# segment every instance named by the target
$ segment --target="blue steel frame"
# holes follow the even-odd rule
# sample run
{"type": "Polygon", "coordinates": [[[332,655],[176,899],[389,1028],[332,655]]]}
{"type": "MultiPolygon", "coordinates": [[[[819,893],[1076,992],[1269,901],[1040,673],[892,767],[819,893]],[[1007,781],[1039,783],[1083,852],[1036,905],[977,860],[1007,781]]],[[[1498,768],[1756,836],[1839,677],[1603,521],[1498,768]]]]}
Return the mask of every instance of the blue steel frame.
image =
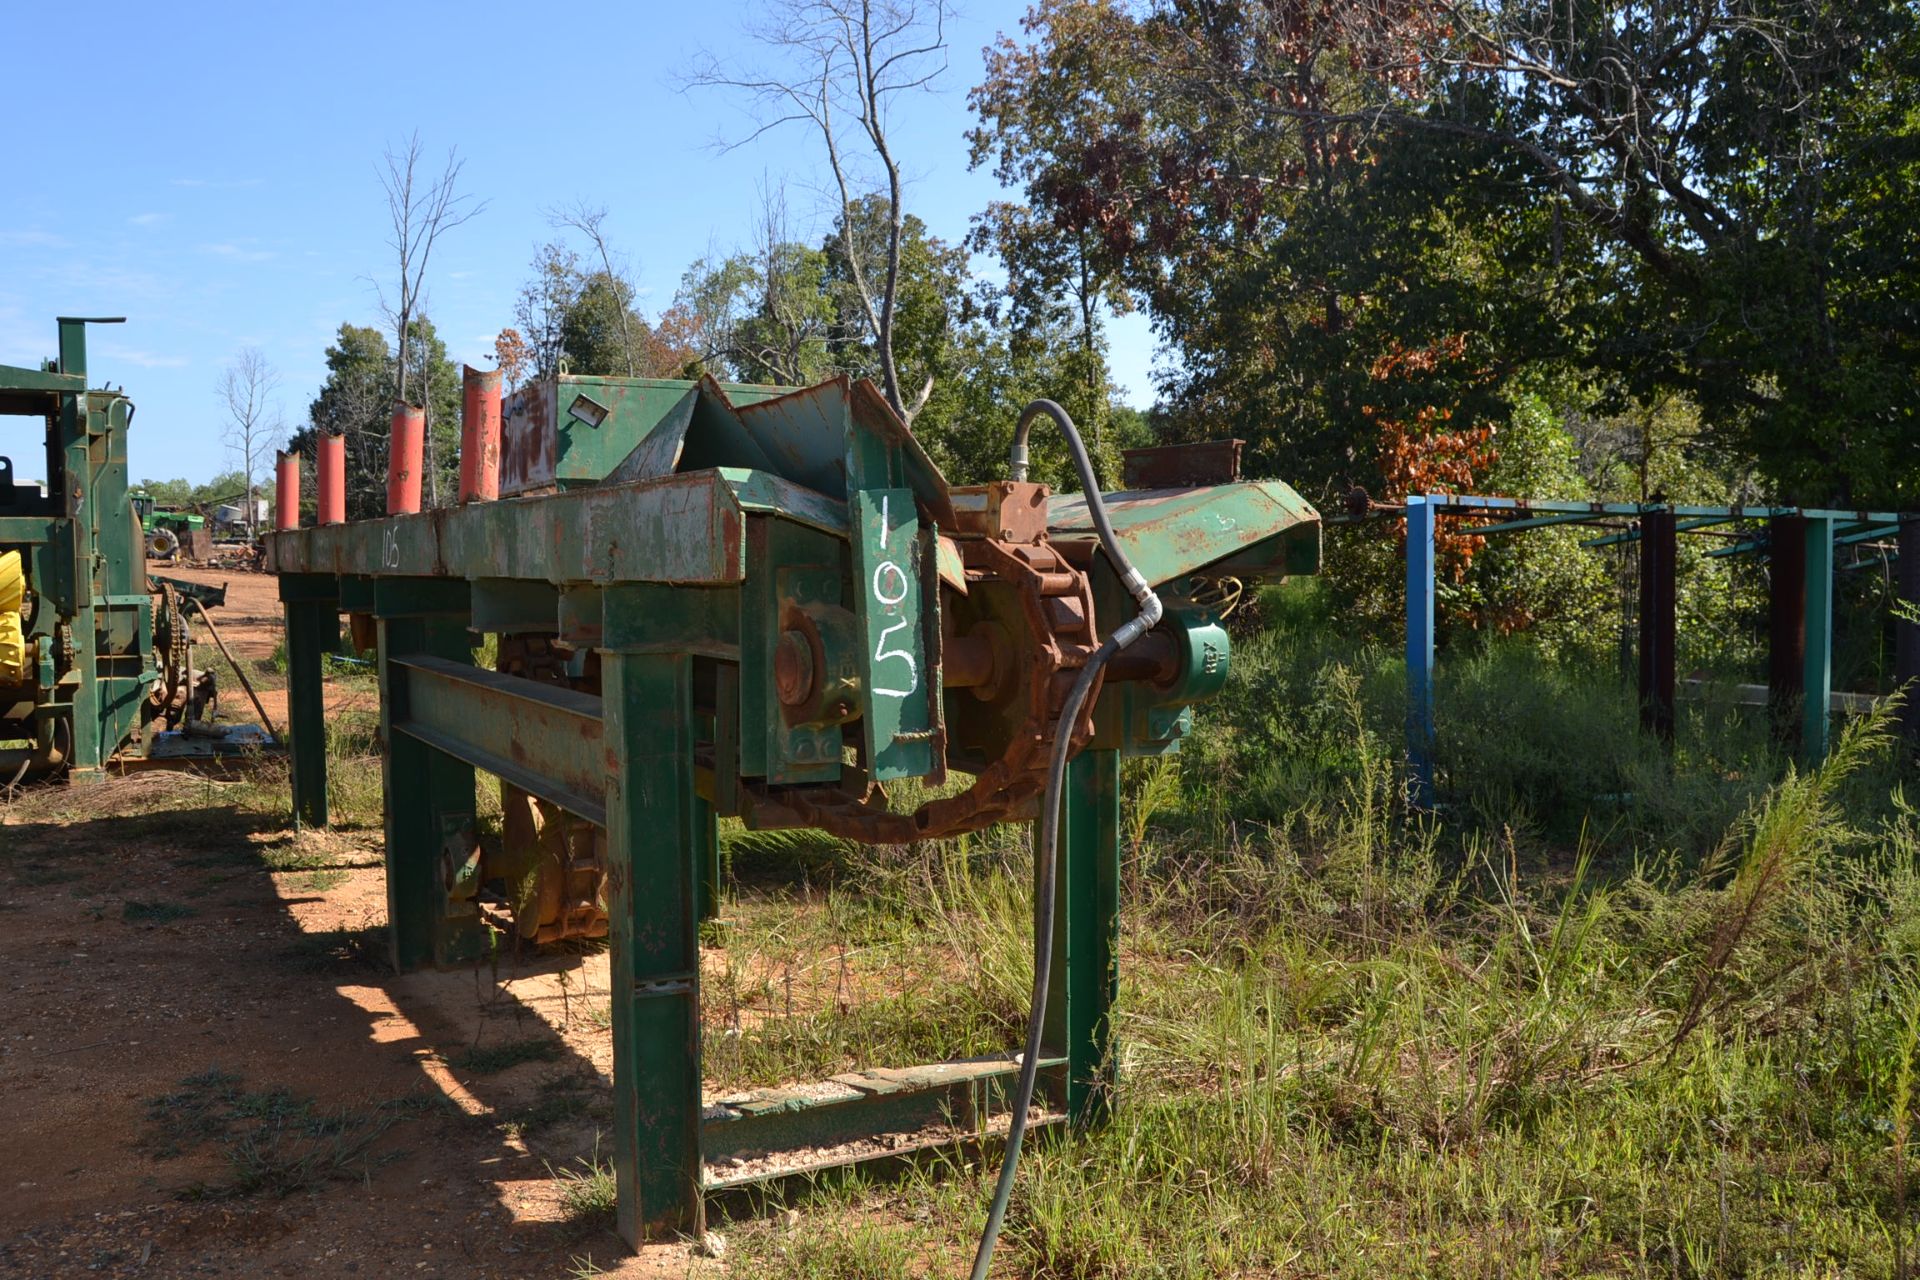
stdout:
{"type": "MultiPolygon", "coordinates": [[[[1430,810],[1436,801],[1433,752],[1436,728],[1434,689],[1435,627],[1434,538],[1438,516],[1512,513],[1516,518],[1473,530],[1478,533],[1508,532],[1610,517],[1641,518],[1653,513],[1670,513],[1679,519],[1675,529],[1685,531],[1739,520],[1798,515],[1806,518],[1807,575],[1801,742],[1802,755],[1811,763],[1824,758],[1828,749],[1832,675],[1831,644],[1836,544],[1858,539],[1837,536],[1840,530],[1864,525],[1871,535],[1899,528],[1901,513],[1762,506],[1701,506],[1661,503],[1635,504],[1523,499],[1443,494],[1409,495],[1405,501],[1406,543],[1406,658],[1408,691],[1407,748],[1415,805],[1430,810]]],[[[1764,539],[1709,553],[1718,555],[1765,550],[1764,539]]],[[[1584,544],[1593,547],[1638,539],[1637,529],[1584,544]]]]}

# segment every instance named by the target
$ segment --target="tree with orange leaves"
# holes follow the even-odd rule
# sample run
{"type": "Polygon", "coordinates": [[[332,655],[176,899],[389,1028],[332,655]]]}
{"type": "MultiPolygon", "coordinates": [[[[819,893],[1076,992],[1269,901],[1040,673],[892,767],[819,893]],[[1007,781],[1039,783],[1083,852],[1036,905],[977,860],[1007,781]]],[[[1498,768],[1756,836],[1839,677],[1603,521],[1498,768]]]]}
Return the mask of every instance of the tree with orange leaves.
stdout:
{"type": "MultiPolygon", "coordinates": [[[[1476,492],[1479,478],[1497,461],[1492,422],[1459,423],[1457,398],[1396,409],[1370,403],[1362,406],[1363,415],[1378,429],[1378,465],[1385,493],[1392,499],[1430,492],[1476,492]]],[[[1396,342],[1370,366],[1370,375],[1376,383],[1431,383],[1438,373],[1460,373],[1467,360],[1466,334],[1455,334],[1428,345],[1410,348],[1396,342]]],[[[1436,570],[1459,582],[1484,540],[1444,523],[1435,530],[1436,570]]],[[[1467,383],[1487,375],[1469,368],[1464,371],[1467,383]]]]}

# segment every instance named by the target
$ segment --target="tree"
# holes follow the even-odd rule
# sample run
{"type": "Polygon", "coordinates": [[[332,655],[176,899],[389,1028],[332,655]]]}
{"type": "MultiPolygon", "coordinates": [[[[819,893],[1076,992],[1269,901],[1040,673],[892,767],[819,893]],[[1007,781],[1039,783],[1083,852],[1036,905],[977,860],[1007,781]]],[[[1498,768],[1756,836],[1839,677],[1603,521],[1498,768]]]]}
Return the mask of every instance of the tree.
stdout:
{"type": "Polygon", "coordinates": [[[395,398],[403,404],[409,401],[409,371],[406,337],[424,301],[425,274],[438,237],[484,211],[486,204],[458,191],[458,180],[464,163],[451,147],[439,176],[430,178],[422,168],[422,147],[416,130],[398,150],[390,145],[384,152],[380,177],[388,208],[390,231],[388,243],[394,253],[397,270],[396,294],[390,303],[384,290],[379,294],[400,354],[395,371],[395,398]]]}
{"type": "Polygon", "coordinates": [[[622,274],[584,268],[578,254],[557,240],[539,248],[515,304],[517,355],[525,375],[549,379],[565,368],[574,374],[659,377],[680,374],[688,358],[676,343],[659,336],[634,307],[635,286],[622,274]]]}
{"type": "MultiPolygon", "coordinates": [[[[309,409],[309,424],[291,437],[288,447],[314,457],[320,435],[341,435],[344,439],[347,516],[355,521],[385,515],[386,471],[391,427],[390,394],[399,360],[380,328],[343,324],[326,353],[327,376],[309,409]]],[[[461,393],[459,373],[430,322],[423,317],[414,320],[407,345],[409,362],[420,372],[419,385],[427,416],[431,493],[444,484],[451,493],[457,473],[457,439],[461,393]]]]}
{"type": "MultiPolygon", "coordinates": [[[[1348,445],[1357,438],[1363,378],[1390,336],[1414,347],[1457,333],[1508,374],[1537,361],[1571,363],[1623,402],[1678,392],[1700,407],[1707,437],[1762,461],[1778,494],[1803,500],[1896,505],[1920,486],[1913,405],[1915,267],[1897,214],[1920,194],[1914,103],[1920,44],[1913,4],[1846,6],[1810,0],[1602,0],[1572,7],[1519,0],[1225,0],[1160,0],[1140,6],[1044,0],[1027,17],[1028,42],[996,45],[975,102],[986,138],[1013,170],[1037,216],[1063,231],[1085,232],[1181,353],[1180,399],[1217,410],[1266,401],[1255,418],[1319,418],[1348,445]]],[[[1487,387],[1506,413],[1515,396],[1496,378],[1487,387]]],[[[1323,474],[1339,460],[1308,448],[1323,474]]]]}
{"type": "MultiPolygon", "coordinates": [[[[197,484],[183,478],[164,480],[142,480],[138,486],[160,506],[171,508],[204,508],[236,502],[245,495],[248,487],[247,479],[241,470],[219,473],[211,479],[197,484]]],[[[256,491],[264,489],[271,493],[272,485],[259,484],[254,486],[256,491]]]]}
{"type": "Polygon", "coordinates": [[[557,240],[537,248],[529,276],[517,296],[515,308],[516,327],[528,350],[529,376],[540,380],[557,374],[564,351],[564,329],[568,313],[576,302],[584,279],[577,254],[557,240]]]}
{"type": "Polygon", "coordinates": [[[384,514],[385,443],[390,432],[392,352],[380,328],[342,324],[325,354],[327,376],[309,409],[309,424],[289,439],[289,448],[317,458],[318,438],[330,435],[342,436],[345,460],[347,516],[351,519],[374,518],[384,514]]]}
{"type": "Polygon", "coordinates": [[[743,93],[756,117],[756,128],[735,146],[792,122],[810,125],[822,142],[838,196],[840,250],[859,317],[872,341],[882,393],[902,419],[910,422],[932,392],[928,383],[909,401],[896,362],[896,329],[906,225],[902,168],[891,131],[891,109],[900,95],[927,88],[946,68],[948,0],[771,0],[756,39],[785,65],[766,71],[731,70],[710,54],[704,55],[689,83],[743,93]],[[853,213],[860,201],[862,161],[877,168],[886,217],[876,253],[855,239],[869,225],[853,213]]]}
{"type": "Polygon", "coordinates": [[[432,322],[424,314],[417,317],[410,328],[410,339],[403,349],[409,366],[418,371],[418,400],[424,416],[424,460],[423,474],[426,504],[429,508],[441,506],[443,492],[457,494],[457,484],[460,416],[463,411],[462,381],[459,367],[448,357],[445,342],[439,338],[432,322]]]}
{"type": "Polygon", "coordinates": [[[519,388],[532,364],[532,350],[517,329],[506,327],[495,337],[494,356],[496,364],[503,376],[507,393],[511,393],[519,388]]]}
{"type": "Polygon", "coordinates": [[[615,269],[604,231],[607,209],[591,207],[583,200],[576,199],[573,204],[547,210],[549,225],[577,230],[589,239],[601,263],[603,288],[614,304],[611,308],[616,314],[627,376],[638,376],[639,363],[630,308],[635,291],[627,273],[615,269]]]}
{"type": "Polygon", "coordinates": [[[660,323],[700,366],[741,382],[805,386],[835,373],[827,342],[838,321],[838,301],[828,286],[828,253],[796,239],[789,225],[783,189],[763,190],[753,247],[720,259],[699,259],[687,270],[673,304],[660,323]]]}
{"type": "Polygon", "coordinates": [[[640,364],[630,343],[634,328],[646,333],[649,327],[633,312],[633,287],[625,280],[596,270],[580,279],[573,301],[561,320],[561,348],[569,369],[574,373],[635,376],[654,372],[640,364]]]}
{"type": "Polygon", "coordinates": [[[216,387],[228,420],[224,438],[229,452],[239,459],[245,499],[247,535],[251,539],[256,531],[256,464],[272,438],[283,429],[277,410],[269,408],[269,401],[279,384],[279,376],[257,347],[243,347],[224,370],[216,387]]]}
{"type": "Polygon", "coordinates": [[[998,200],[975,218],[967,240],[968,249],[995,254],[1008,277],[998,296],[1008,304],[1011,323],[1021,333],[1032,335],[1058,328],[1059,319],[1070,317],[1075,323],[1079,395],[1086,417],[1076,414],[1076,424],[1098,444],[1102,438],[1108,414],[1102,308],[1124,314],[1132,309],[1130,300],[1114,275],[1099,259],[1089,233],[1064,231],[1037,217],[1031,207],[998,200]]]}
{"type": "Polygon", "coordinates": [[[1044,312],[1065,288],[1088,310],[1102,293],[1129,292],[1179,357],[1163,374],[1161,428],[1172,441],[1231,435],[1248,439],[1251,470],[1283,476],[1314,496],[1329,498],[1378,483],[1380,435],[1370,408],[1413,420],[1422,405],[1446,404],[1478,422],[1504,418],[1506,379],[1516,368],[1561,356],[1570,292],[1560,261],[1581,261],[1574,249],[1557,255],[1551,218],[1514,217],[1504,200],[1511,176],[1469,146],[1427,147],[1417,156],[1366,150],[1328,130],[1250,126],[1230,84],[1209,97],[1175,70],[1209,42],[1244,43],[1258,5],[1155,5],[1142,14],[1117,4],[1051,0],[1029,12],[1026,44],[1003,40],[988,52],[987,77],[974,92],[974,155],[1027,197],[995,230],[1020,304],[1044,312]],[[1386,381],[1373,372],[1395,350],[1425,348],[1463,335],[1468,358],[1437,370],[1395,366],[1386,381]],[[1470,372],[1458,388],[1433,383],[1470,372]]]}

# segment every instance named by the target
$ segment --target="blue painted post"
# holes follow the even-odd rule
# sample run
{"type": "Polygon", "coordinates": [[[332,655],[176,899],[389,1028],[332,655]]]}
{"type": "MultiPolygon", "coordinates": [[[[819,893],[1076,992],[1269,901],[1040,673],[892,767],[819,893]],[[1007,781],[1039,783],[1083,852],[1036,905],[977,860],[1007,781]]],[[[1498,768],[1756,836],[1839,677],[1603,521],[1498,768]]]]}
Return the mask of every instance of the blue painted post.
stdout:
{"type": "Polygon", "coordinates": [[[1435,648],[1434,545],[1436,507],[1434,498],[1411,495],[1406,498],[1406,662],[1408,689],[1407,730],[1409,763],[1413,782],[1413,801],[1418,808],[1431,809],[1435,802],[1433,748],[1435,734],[1433,666],[1435,648]]]}
{"type": "Polygon", "coordinates": [[[1805,625],[1801,751],[1804,762],[1811,767],[1822,761],[1828,750],[1832,675],[1832,614],[1834,583],[1835,517],[1825,514],[1808,514],[1805,523],[1805,625]]]}

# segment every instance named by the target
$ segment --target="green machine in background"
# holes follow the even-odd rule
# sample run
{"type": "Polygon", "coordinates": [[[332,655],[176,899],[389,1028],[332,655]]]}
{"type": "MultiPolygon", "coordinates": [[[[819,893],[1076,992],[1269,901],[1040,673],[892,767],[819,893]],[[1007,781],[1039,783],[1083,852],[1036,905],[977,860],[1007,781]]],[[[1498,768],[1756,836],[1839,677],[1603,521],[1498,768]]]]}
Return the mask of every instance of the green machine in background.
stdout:
{"type": "Polygon", "coordinates": [[[877,389],[846,377],[801,390],[561,377],[508,400],[500,457],[501,500],[268,534],[264,545],[286,609],[294,808],[303,823],[328,821],[323,663],[344,614],[359,616],[379,656],[388,911],[396,967],[458,963],[487,953],[495,929],[536,941],[599,933],[610,937],[618,1223],[626,1237],[701,1229],[706,1196],[816,1167],[823,1150],[844,1162],[894,1156],[1029,1114],[1009,1100],[1039,1085],[1048,1121],[1093,1122],[1109,1104],[1119,920],[1121,757],[1176,750],[1192,705],[1222,688],[1230,654],[1218,604],[1250,583],[1319,568],[1319,515],[1286,485],[1218,475],[1092,501],[1027,482],[1021,444],[1004,482],[950,486],[877,389]],[[803,1087],[709,1100],[702,1089],[701,926],[718,893],[717,818],[735,816],[751,828],[812,827],[867,844],[898,844],[1042,818],[1059,814],[1050,947],[1056,976],[1033,1023],[1038,1051],[979,1060],[875,1065],[803,1087]],[[559,820],[517,825],[511,803],[498,842],[478,835],[476,770],[559,820]],[[500,670],[473,664],[483,635],[499,636],[500,670]]]}
{"type": "Polygon", "coordinates": [[[145,757],[154,751],[156,733],[201,720],[211,707],[212,679],[194,672],[179,586],[149,581],[141,519],[128,487],[127,442],[135,406],[121,390],[89,389],[85,326],[119,319],[66,317],[58,320],[58,356],[37,369],[0,366],[0,418],[24,419],[44,431],[45,455],[30,462],[45,480],[23,480],[18,468],[29,460],[0,457],[0,783],[67,769],[77,779],[95,775],[116,752],[145,757]]]}

